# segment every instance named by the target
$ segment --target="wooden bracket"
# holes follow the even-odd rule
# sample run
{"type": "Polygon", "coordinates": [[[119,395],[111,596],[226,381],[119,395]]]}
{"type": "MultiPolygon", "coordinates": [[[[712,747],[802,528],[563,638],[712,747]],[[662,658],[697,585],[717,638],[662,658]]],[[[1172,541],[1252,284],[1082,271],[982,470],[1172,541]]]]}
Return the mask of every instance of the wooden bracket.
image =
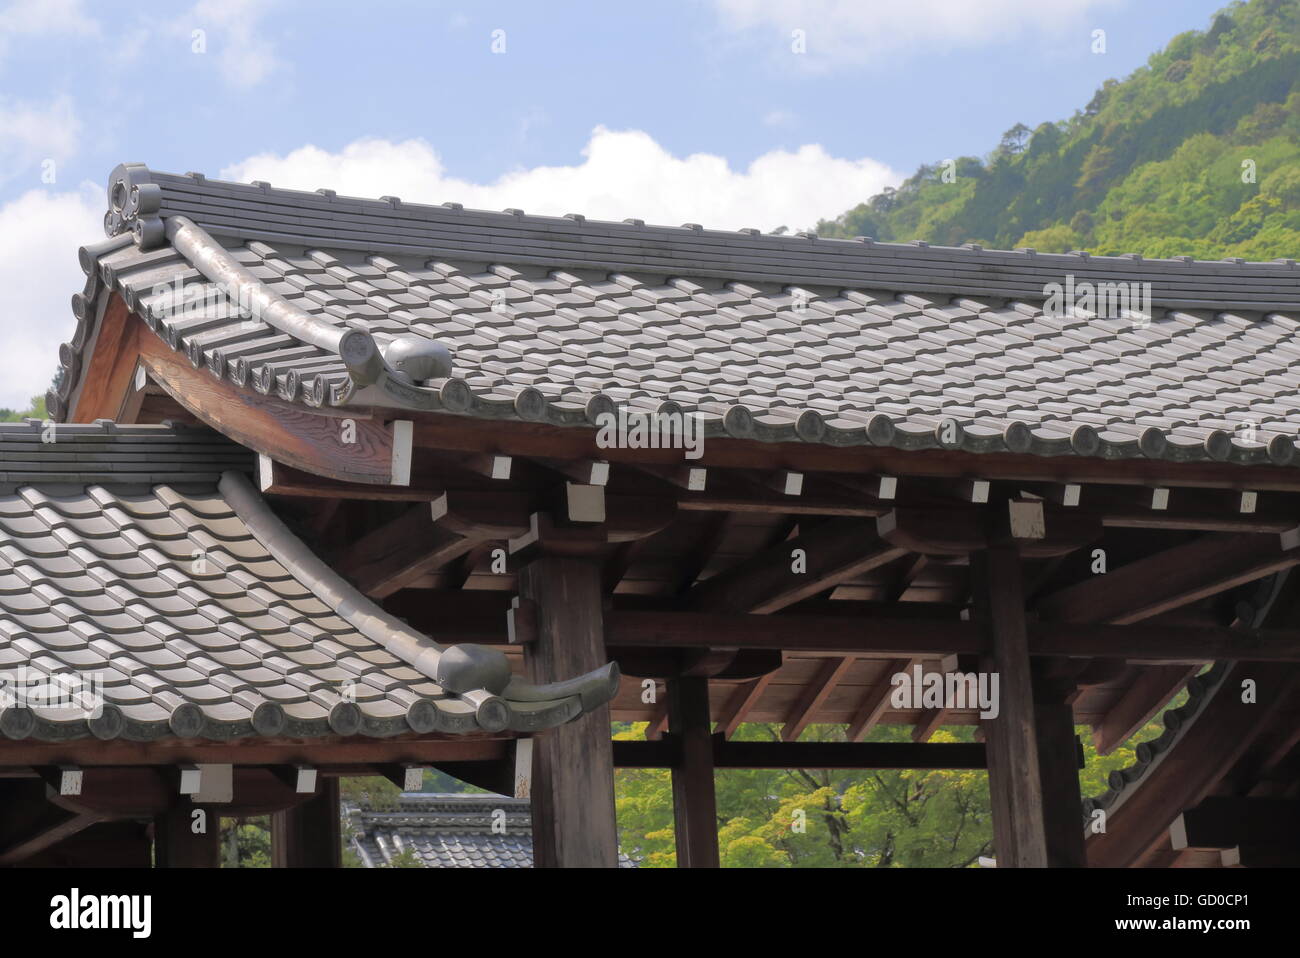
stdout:
{"type": "Polygon", "coordinates": [[[513,645],[526,645],[536,642],[539,632],[537,602],[517,596],[512,599],[512,606],[507,612],[507,630],[509,643],[513,645]]]}

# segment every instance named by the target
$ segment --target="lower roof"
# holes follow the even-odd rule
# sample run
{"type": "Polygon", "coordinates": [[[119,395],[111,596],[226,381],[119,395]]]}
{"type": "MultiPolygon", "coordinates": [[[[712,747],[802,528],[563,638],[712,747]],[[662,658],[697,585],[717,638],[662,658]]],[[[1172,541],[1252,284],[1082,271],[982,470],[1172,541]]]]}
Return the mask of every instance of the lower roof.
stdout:
{"type": "MultiPolygon", "coordinates": [[[[30,444],[31,425],[0,425],[0,457],[12,457],[19,445],[36,470],[0,493],[0,682],[0,735],[13,739],[228,739],[246,736],[289,737],[526,731],[558,725],[608,700],[618,683],[612,664],[562,686],[532,686],[511,677],[502,653],[475,645],[447,649],[382,611],[321,562],[284,526],[238,470],[207,478],[200,471],[172,482],[105,482],[104,474],[148,445],[162,465],[197,433],[165,426],[104,425],[68,427],[64,440],[30,444]],[[76,452],[96,432],[95,459],[76,462],[76,452]]],[[[202,441],[218,445],[225,441],[206,433],[202,441]]]]}
{"type": "MultiPolygon", "coordinates": [[[[365,867],[387,867],[405,853],[419,866],[434,868],[533,868],[533,852],[530,801],[491,794],[461,793],[403,793],[395,809],[349,808],[347,813],[354,830],[353,844],[365,867]]],[[[619,851],[619,867],[636,867],[636,863],[619,851]]]]}

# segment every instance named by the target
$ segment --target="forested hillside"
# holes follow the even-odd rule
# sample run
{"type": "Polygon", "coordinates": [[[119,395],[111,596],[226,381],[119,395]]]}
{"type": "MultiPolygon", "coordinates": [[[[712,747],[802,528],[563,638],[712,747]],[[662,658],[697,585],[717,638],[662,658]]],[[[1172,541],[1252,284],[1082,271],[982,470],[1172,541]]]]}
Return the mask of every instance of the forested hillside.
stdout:
{"type": "Polygon", "coordinates": [[[960,157],[923,166],[897,190],[887,190],[832,221],[820,222],[818,234],[835,237],[869,236],[898,243],[919,239],[946,246],[972,242],[995,248],[1031,247],[1048,253],[1081,249],[1100,254],[1140,253],[1146,256],[1240,257],[1261,260],[1300,255],[1300,3],[1295,0],[1253,0],[1231,4],[1215,16],[1207,30],[1180,34],[1124,81],[1108,80],[1085,107],[1066,120],[1011,128],[987,157],[960,157]]]}

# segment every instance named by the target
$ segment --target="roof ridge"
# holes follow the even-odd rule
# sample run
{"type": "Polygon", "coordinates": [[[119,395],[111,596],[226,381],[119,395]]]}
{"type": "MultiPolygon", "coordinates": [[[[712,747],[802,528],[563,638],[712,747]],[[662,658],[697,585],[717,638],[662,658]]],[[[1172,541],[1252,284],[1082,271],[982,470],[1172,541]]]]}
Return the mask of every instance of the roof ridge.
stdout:
{"type": "Polygon", "coordinates": [[[110,207],[105,220],[106,231],[111,237],[134,229],[138,242],[146,236],[162,237],[150,218],[160,212],[167,215],[166,193],[183,189],[193,193],[232,193],[258,200],[264,209],[275,212],[274,199],[297,208],[335,208],[340,211],[417,214],[436,214],[440,220],[452,216],[489,218],[503,225],[583,230],[610,229],[626,232],[657,233],[670,237],[736,240],[741,237],[777,249],[807,249],[818,246],[848,250],[870,249],[894,256],[931,256],[935,253],[964,254],[974,258],[1034,258],[1038,263],[1103,265],[1119,268],[1137,263],[1167,267],[1181,271],[1197,267],[1237,267],[1294,270],[1299,281],[1300,273],[1293,259],[1281,258],[1270,261],[1248,261],[1236,256],[1204,261],[1188,256],[1149,259],[1140,254],[1099,255],[1077,250],[1064,253],[1040,252],[1032,248],[995,249],[972,243],[950,246],[919,239],[908,242],[877,241],[870,237],[829,238],[807,231],[790,234],[763,233],[755,228],[711,229],[693,222],[680,225],[648,224],[642,219],[629,217],[620,221],[593,219],[581,214],[529,214],[515,207],[499,211],[468,208],[459,203],[408,203],[395,196],[357,197],[342,195],[326,187],[313,191],[276,187],[265,181],[245,183],[210,178],[201,173],[171,174],[150,170],[145,164],[127,163],[113,170],[108,189],[110,207]],[[130,198],[141,190],[145,191],[133,206],[130,198]]]}

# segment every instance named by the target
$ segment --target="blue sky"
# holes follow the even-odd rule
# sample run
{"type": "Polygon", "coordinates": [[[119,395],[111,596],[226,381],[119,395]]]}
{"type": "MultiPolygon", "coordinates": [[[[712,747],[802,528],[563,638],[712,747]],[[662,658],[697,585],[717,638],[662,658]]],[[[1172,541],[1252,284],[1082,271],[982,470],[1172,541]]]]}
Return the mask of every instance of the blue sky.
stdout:
{"type": "Polygon", "coordinates": [[[1105,78],[1125,76],[1179,31],[1206,27],[1222,0],[714,0],[364,3],[222,0],[193,3],[0,0],[0,309],[6,323],[25,322],[23,340],[0,357],[0,405],[20,406],[48,383],[59,342],[72,331],[66,297],[79,286],[75,246],[97,237],[107,174],[118,161],[140,161],[160,169],[375,196],[524,210],[735,228],[805,227],[850,207],[929,161],[989,151],[1009,126],[1064,118],[1083,106],[1105,78]],[[1105,53],[1093,53],[1095,30],[1104,30],[1105,53]]]}

